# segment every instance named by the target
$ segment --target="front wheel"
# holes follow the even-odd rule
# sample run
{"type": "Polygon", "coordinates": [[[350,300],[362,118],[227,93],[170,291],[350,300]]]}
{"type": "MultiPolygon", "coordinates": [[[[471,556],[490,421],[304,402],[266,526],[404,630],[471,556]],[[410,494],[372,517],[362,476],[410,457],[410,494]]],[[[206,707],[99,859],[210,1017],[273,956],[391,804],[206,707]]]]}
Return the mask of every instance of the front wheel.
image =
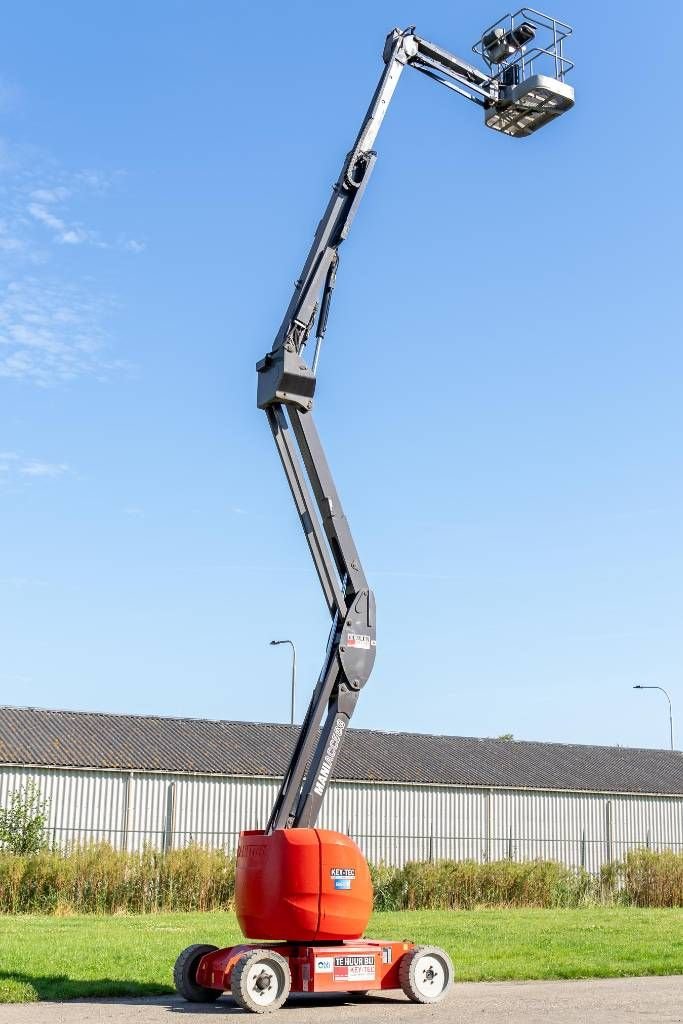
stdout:
{"type": "Polygon", "coordinates": [[[402,990],[411,1001],[421,1003],[434,1003],[443,999],[453,982],[454,972],[452,963],[447,953],[438,947],[426,946],[418,946],[403,955],[399,969],[399,978],[402,990]]]}
{"type": "Polygon", "coordinates": [[[231,972],[231,992],[237,1004],[245,1010],[261,1014],[273,1012],[279,1008],[287,998],[291,989],[291,973],[287,960],[274,950],[264,949],[256,949],[241,955],[231,972]]]}
{"type": "Polygon", "coordinates": [[[204,944],[195,944],[185,949],[179,956],[175,964],[173,973],[175,987],[179,995],[191,1002],[212,1002],[218,999],[222,993],[216,989],[208,988],[198,984],[196,980],[196,974],[199,963],[203,956],[217,950],[216,946],[204,944]]]}

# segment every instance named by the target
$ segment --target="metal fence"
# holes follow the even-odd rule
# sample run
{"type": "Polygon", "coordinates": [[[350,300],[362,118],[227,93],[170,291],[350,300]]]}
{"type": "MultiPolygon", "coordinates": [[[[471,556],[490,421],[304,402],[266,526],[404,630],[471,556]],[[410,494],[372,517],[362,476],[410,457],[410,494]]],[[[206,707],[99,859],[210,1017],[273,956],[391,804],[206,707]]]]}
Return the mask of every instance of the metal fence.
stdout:
{"type": "MultiPolygon", "coordinates": [[[[606,837],[589,838],[584,835],[579,839],[558,837],[516,836],[512,832],[504,836],[455,836],[377,833],[361,834],[345,831],[361,848],[370,860],[400,865],[409,860],[431,862],[443,859],[455,860],[470,859],[477,861],[549,859],[588,869],[598,860],[600,864],[621,859],[629,849],[644,848],[655,851],[670,850],[683,853],[683,841],[660,840],[648,831],[645,837],[635,836],[612,841],[608,854],[606,837]],[[463,846],[470,847],[470,852],[463,857],[463,846]],[[380,849],[381,854],[373,858],[371,851],[380,849]],[[409,853],[402,855],[404,847],[409,847],[409,853]]],[[[231,853],[236,851],[239,832],[194,831],[170,832],[162,829],[135,830],[125,833],[119,829],[91,829],[80,827],[53,827],[47,830],[49,845],[58,848],[91,842],[105,842],[117,849],[140,850],[149,847],[164,851],[181,848],[194,844],[231,853]]]]}
{"type": "MultiPolygon", "coordinates": [[[[603,864],[620,859],[631,848],[683,850],[683,796],[537,791],[374,783],[334,782],[326,797],[319,826],[350,834],[370,860],[399,866],[409,860],[472,859],[477,861],[550,859],[597,873],[603,864]]],[[[279,780],[267,779],[28,768],[0,766],[0,806],[5,805],[10,792],[33,780],[49,803],[49,838],[55,846],[64,848],[77,843],[106,841],[118,849],[139,850],[147,846],[166,851],[193,843],[234,852],[240,829],[263,827],[276,793],[279,780]]]]}

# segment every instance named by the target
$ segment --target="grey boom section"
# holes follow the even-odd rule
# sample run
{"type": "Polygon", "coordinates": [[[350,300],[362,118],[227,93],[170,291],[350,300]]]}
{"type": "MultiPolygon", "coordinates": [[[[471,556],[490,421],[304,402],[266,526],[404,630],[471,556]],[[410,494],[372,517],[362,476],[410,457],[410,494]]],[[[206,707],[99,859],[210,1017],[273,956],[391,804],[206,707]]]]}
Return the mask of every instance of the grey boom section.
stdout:
{"type": "Polygon", "coordinates": [[[385,65],[351,150],[347,153],[271,349],[257,364],[257,404],[266,414],[332,619],[324,662],[266,829],[314,826],[360,692],[369,677],[376,659],[375,604],[314,423],[312,413],[318,363],[339,264],[339,247],[347,236],[376,161],[374,143],[403,70],[408,65],[484,108],[486,125],[513,137],[526,137],[574,105],[573,90],[563,80],[573,64],[563,56],[562,45],[572,28],[527,7],[491,26],[473,48],[488,64],[489,74],[415,34],[413,28],[393,30],[386,38],[383,56],[385,65]],[[528,52],[526,45],[540,30],[550,34],[547,45],[528,52]],[[554,77],[536,73],[535,62],[548,58],[554,63],[554,77]],[[309,366],[303,353],[317,319],[315,349],[309,366]]]}

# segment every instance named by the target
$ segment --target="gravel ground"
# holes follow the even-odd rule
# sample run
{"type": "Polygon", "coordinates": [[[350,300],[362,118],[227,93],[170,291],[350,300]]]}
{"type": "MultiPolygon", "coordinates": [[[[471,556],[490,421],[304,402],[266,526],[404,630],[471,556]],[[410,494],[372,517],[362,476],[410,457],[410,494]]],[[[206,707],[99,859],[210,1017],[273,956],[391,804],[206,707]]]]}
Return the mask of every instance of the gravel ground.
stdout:
{"type": "MultiPolygon", "coordinates": [[[[333,997],[294,997],[275,1016],[262,1018],[289,1024],[325,1024],[340,1021],[379,1024],[516,1024],[596,1024],[678,1024],[683,1021],[683,977],[669,977],[568,981],[457,984],[446,1002],[432,1006],[420,1006],[409,1003],[400,992],[370,996],[363,1002],[345,1002],[333,997]]],[[[197,1022],[203,1017],[207,1022],[244,1015],[227,997],[210,1006],[186,1004],[172,996],[155,999],[78,1001],[59,1003],[40,1003],[0,1006],[0,1024],[161,1024],[172,1015],[192,1016],[197,1022]]]]}

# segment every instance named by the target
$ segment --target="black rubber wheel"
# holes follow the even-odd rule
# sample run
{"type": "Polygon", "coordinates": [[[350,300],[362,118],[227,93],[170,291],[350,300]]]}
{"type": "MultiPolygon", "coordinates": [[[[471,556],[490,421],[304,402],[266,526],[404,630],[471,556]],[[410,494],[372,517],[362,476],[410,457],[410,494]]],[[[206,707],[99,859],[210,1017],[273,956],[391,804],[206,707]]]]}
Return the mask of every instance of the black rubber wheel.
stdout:
{"type": "Polygon", "coordinates": [[[284,1003],[291,990],[291,974],[288,961],[274,950],[257,948],[240,956],[231,973],[231,992],[237,1004],[247,1011],[263,1014],[275,1011],[284,1003]]]}
{"type": "Polygon", "coordinates": [[[453,965],[447,953],[438,947],[428,946],[418,946],[403,955],[399,968],[399,979],[402,990],[411,1001],[419,1003],[434,1003],[443,999],[452,985],[454,977],[453,965]]]}
{"type": "Polygon", "coordinates": [[[196,983],[196,973],[199,962],[205,954],[216,951],[218,946],[203,944],[194,944],[182,951],[176,961],[173,974],[175,987],[178,994],[188,1001],[204,1003],[212,1002],[218,999],[222,994],[219,990],[202,986],[196,983]]]}

